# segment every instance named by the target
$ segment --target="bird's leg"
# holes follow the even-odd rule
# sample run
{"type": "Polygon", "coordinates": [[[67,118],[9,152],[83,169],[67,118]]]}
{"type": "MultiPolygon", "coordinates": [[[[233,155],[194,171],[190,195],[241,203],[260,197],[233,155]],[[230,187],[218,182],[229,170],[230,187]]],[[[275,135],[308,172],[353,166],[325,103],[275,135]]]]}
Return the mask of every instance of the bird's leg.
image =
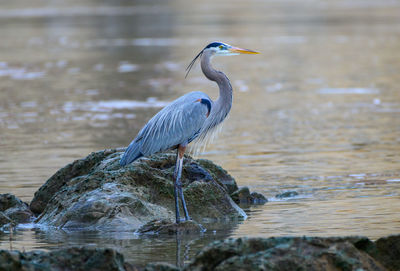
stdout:
{"type": "Polygon", "coordinates": [[[186,205],[182,188],[181,178],[181,174],[183,165],[183,161],[184,153],[186,149],[186,145],[179,145],[178,148],[177,155],[177,159],[176,166],[174,174],[175,201],[176,215],[176,222],[178,223],[180,222],[179,215],[179,207],[177,195],[181,200],[183,209],[185,217],[186,220],[190,220],[190,219],[186,205]]]}
{"type": "MultiPolygon", "coordinates": [[[[179,189],[179,193],[182,204],[183,210],[184,210],[185,220],[187,221],[191,219],[189,215],[183,193],[182,186],[181,182],[179,180],[180,186],[177,188],[179,189]]],[[[181,160],[180,165],[180,172],[182,171],[183,165],[183,159],[187,144],[184,145],[180,145],[178,148],[178,156],[180,159],[181,160]]],[[[178,175],[181,176],[181,173],[178,175]]]]}
{"type": "Polygon", "coordinates": [[[176,222],[177,224],[180,222],[179,205],[178,187],[180,183],[180,177],[181,173],[180,169],[181,159],[179,159],[179,152],[177,155],[177,159],[173,177],[174,181],[174,192],[175,206],[176,222]]]}

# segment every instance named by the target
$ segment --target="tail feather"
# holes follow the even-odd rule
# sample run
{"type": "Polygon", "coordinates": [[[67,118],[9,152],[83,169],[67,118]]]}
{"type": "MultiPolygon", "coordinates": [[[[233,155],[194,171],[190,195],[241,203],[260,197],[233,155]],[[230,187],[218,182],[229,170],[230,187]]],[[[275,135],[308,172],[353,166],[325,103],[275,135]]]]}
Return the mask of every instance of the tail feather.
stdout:
{"type": "Polygon", "coordinates": [[[140,144],[136,143],[138,142],[133,141],[127,148],[120,161],[120,165],[123,166],[124,166],[131,163],[144,155],[139,151],[140,144]]]}

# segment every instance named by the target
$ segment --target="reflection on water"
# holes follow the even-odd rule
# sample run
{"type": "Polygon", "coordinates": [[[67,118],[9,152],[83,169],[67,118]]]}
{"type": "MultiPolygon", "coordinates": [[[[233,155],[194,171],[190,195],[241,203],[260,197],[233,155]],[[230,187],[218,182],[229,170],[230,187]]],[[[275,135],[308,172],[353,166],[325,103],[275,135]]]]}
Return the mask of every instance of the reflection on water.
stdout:
{"type": "MultiPolygon", "coordinates": [[[[219,40],[260,51],[261,55],[215,58],[214,65],[228,74],[235,90],[233,109],[221,135],[201,156],[214,160],[228,170],[238,182],[266,195],[271,201],[263,206],[256,206],[248,208],[249,217],[246,221],[214,230],[212,224],[204,235],[179,239],[167,237],[139,237],[130,233],[75,233],[34,229],[18,229],[11,244],[18,249],[44,249],[81,244],[119,248],[130,261],[142,263],[158,259],[181,264],[211,240],[234,236],[337,235],[360,234],[375,238],[398,232],[400,228],[400,117],[400,98],[398,87],[400,64],[400,3],[396,1],[241,1],[232,5],[230,1],[139,1],[135,3],[121,1],[113,5],[90,0],[61,2],[31,1],[28,7],[24,0],[0,4],[1,41],[0,47],[0,193],[10,192],[29,202],[35,191],[60,167],[93,151],[127,145],[147,120],[163,106],[188,91],[201,90],[216,98],[217,88],[205,79],[197,65],[188,78],[184,80],[184,69],[197,52],[210,41],[219,40]],[[293,190],[299,194],[291,198],[276,198],[277,194],[293,190]]],[[[9,248],[9,234],[0,236],[0,248],[9,248]]]]}
{"type": "Polygon", "coordinates": [[[115,249],[124,255],[125,260],[139,266],[143,266],[151,260],[169,262],[177,265],[182,266],[195,256],[198,251],[206,245],[213,241],[228,238],[237,226],[237,221],[232,221],[228,224],[203,224],[207,229],[205,233],[191,234],[167,235],[138,235],[133,232],[114,232],[68,231],[48,228],[44,229],[32,228],[33,225],[23,224],[13,232],[12,241],[9,238],[9,234],[0,235],[0,243],[2,249],[15,249],[22,250],[31,249],[50,250],[57,249],[61,247],[80,246],[93,247],[106,247],[115,249]]]}

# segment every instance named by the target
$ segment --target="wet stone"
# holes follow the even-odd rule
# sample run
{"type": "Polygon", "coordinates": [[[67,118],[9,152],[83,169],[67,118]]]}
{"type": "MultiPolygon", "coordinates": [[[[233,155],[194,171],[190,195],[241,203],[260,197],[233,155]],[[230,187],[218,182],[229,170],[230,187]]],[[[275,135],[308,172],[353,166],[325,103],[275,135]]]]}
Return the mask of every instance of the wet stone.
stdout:
{"type": "Polygon", "coordinates": [[[259,205],[264,204],[269,201],[267,199],[264,195],[263,195],[257,192],[252,192],[250,195],[251,200],[251,204],[255,204],[259,205]]]}
{"type": "Polygon", "coordinates": [[[364,242],[368,238],[364,237],[321,238],[319,237],[281,237],[273,238],[248,238],[228,239],[214,242],[205,247],[196,257],[192,262],[187,265],[183,270],[280,270],[284,271],[289,270],[307,270],[311,271],[324,270],[386,270],[384,266],[365,251],[356,247],[355,243],[364,242]]]}
{"type": "Polygon", "coordinates": [[[294,197],[300,195],[295,191],[288,191],[275,195],[276,198],[285,198],[294,197]]]}
{"type": "Polygon", "coordinates": [[[2,213],[4,219],[4,216],[8,218],[16,223],[25,223],[29,222],[33,220],[33,214],[30,210],[28,204],[23,202],[15,196],[11,194],[0,194],[0,213],[2,213]]]}
{"type": "Polygon", "coordinates": [[[181,233],[188,234],[196,234],[204,232],[205,228],[200,224],[192,220],[183,221],[178,224],[174,222],[167,220],[155,220],[147,223],[137,230],[136,233],[141,234],[183,234],[181,233]]]}
{"type": "Polygon", "coordinates": [[[232,193],[231,196],[234,201],[239,204],[264,204],[268,201],[262,194],[255,192],[250,193],[250,191],[248,187],[242,187],[232,193]]]}

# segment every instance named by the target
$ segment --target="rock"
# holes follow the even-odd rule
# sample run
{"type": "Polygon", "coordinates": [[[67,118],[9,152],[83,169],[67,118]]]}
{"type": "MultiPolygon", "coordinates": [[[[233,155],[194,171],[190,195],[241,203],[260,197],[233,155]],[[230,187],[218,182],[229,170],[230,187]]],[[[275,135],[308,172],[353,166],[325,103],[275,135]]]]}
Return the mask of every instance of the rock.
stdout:
{"type": "Polygon", "coordinates": [[[226,189],[229,194],[231,194],[235,191],[239,189],[234,179],[231,175],[227,174],[229,173],[221,167],[215,164],[211,161],[206,159],[198,159],[197,161],[202,168],[208,169],[209,172],[212,178],[222,185],[226,189]]]}
{"type": "Polygon", "coordinates": [[[264,203],[268,202],[267,198],[265,198],[265,196],[261,194],[256,192],[252,192],[250,195],[251,200],[251,204],[256,204],[260,205],[261,204],[266,204],[264,203]]]}
{"type": "MultiPolygon", "coordinates": [[[[115,270],[175,271],[182,270],[187,271],[206,270],[269,270],[280,271],[303,270],[311,271],[328,270],[372,270],[376,271],[385,270],[399,270],[400,240],[400,235],[379,238],[375,243],[365,237],[282,237],[260,238],[247,238],[227,239],[210,243],[190,262],[182,268],[168,263],[148,263],[143,269],[125,262],[123,255],[112,249],[82,248],[68,248],[47,252],[39,251],[21,252],[14,250],[0,250],[0,270],[58,270],[62,271],[73,270],[115,270]]],[[[164,221],[159,224],[169,224],[164,221]]]]}
{"type": "Polygon", "coordinates": [[[298,193],[295,191],[288,191],[275,195],[276,198],[285,198],[298,196],[298,193]]]}
{"type": "MultiPolygon", "coordinates": [[[[15,196],[11,194],[0,194],[0,212],[5,216],[16,223],[25,223],[29,222],[33,220],[33,214],[30,210],[28,204],[27,204],[23,202],[15,196]]],[[[1,221],[0,224],[1,226],[1,221]]]]}
{"type": "Polygon", "coordinates": [[[0,270],[53,270],[94,270],[98,271],[105,270],[133,270],[133,267],[124,263],[123,255],[111,249],[78,248],[69,248],[49,252],[37,251],[25,252],[21,252],[14,250],[10,251],[4,250],[0,250],[0,270]]]}
{"type": "Polygon", "coordinates": [[[248,202],[250,199],[250,191],[248,187],[241,187],[241,188],[235,191],[231,194],[232,199],[237,203],[239,204],[242,203],[248,203],[248,202]]]}
{"type": "Polygon", "coordinates": [[[358,249],[355,244],[359,242],[370,242],[368,238],[362,237],[325,238],[313,237],[280,237],[276,238],[272,237],[267,239],[259,238],[248,238],[228,239],[221,241],[217,241],[205,247],[192,262],[187,265],[183,270],[296,270],[386,270],[381,263],[380,263],[365,251],[358,249]]]}
{"type": "MultiPolygon", "coordinates": [[[[36,223],[68,229],[102,230],[113,231],[134,231],[150,221],[155,220],[173,220],[175,215],[172,178],[175,165],[176,153],[163,153],[146,158],[142,158],[127,166],[121,168],[119,161],[123,151],[114,149],[93,153],[83,159],[78,160],[61,169],[50,178],[36,193],[30,205],[32,210],[40,214],[36,223]]],[[[222,220],[246,214],[233,202],[228,193],[234,186],[234,179],[219,167],[206,160],[193,160],[190,156],[185,156],[182,175],[183,189],[189,212],[192,218],[197,221],[204,219],[222,220]]]]}
{"type": "Polygon", "coordinates": [[[155,220],[149,222],[138,229],[135,233],[142,234],[167,234],[186,233],[184,234],[200,233],[205,231],[205,228],[200,224],[192,220],[187,221],[183,221],[178,224],[174,222],[167,220],[155,220]]]}
{"type": "Polygon", "coordinates": [[[88,174],[93,167],[104,159],[109,155],[115,153],[116,150],[103,150],[105,151],[96,152],[92,153],[84,159],[77,160],[61,169],[48,180],[35,194],[33,199],[30,204],[30,208],[33,213],[38,214],[42,213],[47,204],[54,195],[68,182],[72,179],[76,177],[88,174]]]}
{"type": "Polygon", "coordinates": [[[376,249],[372,255],[377,259],[389,270],[400,270],[400,235],[394,235],[378,239],[375,243],[376,245],[376,249]]]}
{"type": "Polygon", "coordinates": [[[269,201],[261,194],[255,192],[251,193],[248,187],[242,187],[232,193],[231,196],[234,201],[239,204],[264,204],[269,201]]]}

